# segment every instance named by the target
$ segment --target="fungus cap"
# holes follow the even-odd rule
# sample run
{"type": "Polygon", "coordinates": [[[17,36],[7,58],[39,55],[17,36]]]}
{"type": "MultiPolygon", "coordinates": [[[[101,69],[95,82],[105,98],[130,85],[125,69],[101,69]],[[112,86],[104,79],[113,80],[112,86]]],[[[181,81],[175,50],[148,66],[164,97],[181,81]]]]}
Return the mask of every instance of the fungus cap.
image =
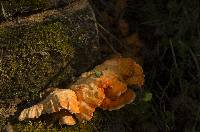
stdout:
{"type": "Polygon", "coordinates": [[[134,91],[133,93],[133,91],[129,89],[119,97],[115,99],[105,98],[103,102],[102,103],[101,108],[104,110],[110,110],[108,111],[116,110],[121,108],[127,104],[128,104],[132,103],[135,99],[136,95],[134,91]]]}
{"type": "Polygon", "coordinates": [[[21,121],[28,118],[37,118],[41,115],[46,113],[50,114],[51,113],[58,112],[63,109],[65,109],[69,111],[71,113],[78,113],[80,112],[79,107],[79,102],[77,101],[77,97],[74,91],[67,89],[56,89],[56,90],[49,94],[44,100],[37,104],[29,108],[23,110],[20,115],[19,118],[20,122],[21,121]]]}

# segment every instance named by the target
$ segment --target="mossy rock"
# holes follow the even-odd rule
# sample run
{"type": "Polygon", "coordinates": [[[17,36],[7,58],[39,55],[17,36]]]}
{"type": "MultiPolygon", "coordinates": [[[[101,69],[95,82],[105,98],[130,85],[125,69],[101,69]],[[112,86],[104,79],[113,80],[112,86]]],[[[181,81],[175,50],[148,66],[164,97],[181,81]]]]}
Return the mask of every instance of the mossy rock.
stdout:
{"type": "Polygon", "coordinates": [[[17,14],[24,14],[29,13],[33,11],[43,10],[47,9],[54,8],[66,5],[67,4],[71,3],[76,0],[2,0],[0,3],[1,4],[0,17],[1,18],[5,18],[10,17],[17,14]]]}
{"type": "Polygon", "coordinates": [[[69,82],[67,81],[84,71],[93,66],[96,60],[98,60],[98,32],[95,23],[90,19],[95,19],[93,12],[89,4],[86,0],[82,0],[82,3],[78,3],[73,5],[68,6],[61,10],[54,10],[46,11],[42,13],[33,15],[28,17],[20,18],[18,20],[9,21],[5,22],[0,25],[0,93],[0,101],[13,100],[17,98],[25,100],[38,98],[39,91],[44,88],[54,86],[66,86],[69,82]],[[82,6],[76,6],[80,4],[82,6]]]}

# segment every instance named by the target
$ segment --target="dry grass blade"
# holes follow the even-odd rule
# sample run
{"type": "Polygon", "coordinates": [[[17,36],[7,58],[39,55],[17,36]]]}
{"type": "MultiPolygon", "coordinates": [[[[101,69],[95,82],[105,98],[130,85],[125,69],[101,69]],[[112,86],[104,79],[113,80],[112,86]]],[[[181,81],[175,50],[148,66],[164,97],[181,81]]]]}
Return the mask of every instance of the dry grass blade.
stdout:
{"type": "Polygon", "coordinates": [[[172,40],[170,40],[170,45],[172,53],[173,59],[176,69],[178,69],[178,64],[177,64],[175,52],[173,47],[172,40]]]}
{"type": "Polygon", "coordinates": [[[4,18],[7,18],[8,17],[3,5],[1,1],[1,7],[4,18]]]}
{"type": "Polygon", "coordinates": [[[108,45],[111,49],[113,52],[113,53],[118,54],[120,54],[112,45],[108,40],[103,34],[104,33],[101,33],[99,34],[108,45]]]}

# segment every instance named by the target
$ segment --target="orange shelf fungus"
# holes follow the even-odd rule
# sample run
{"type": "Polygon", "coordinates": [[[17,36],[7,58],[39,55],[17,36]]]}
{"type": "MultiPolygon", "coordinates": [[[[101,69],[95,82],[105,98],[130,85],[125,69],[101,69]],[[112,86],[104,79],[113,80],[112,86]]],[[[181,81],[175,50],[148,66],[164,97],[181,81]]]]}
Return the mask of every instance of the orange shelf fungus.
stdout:
{"type": "Polygon", "coordinates": [[[90,121],[92,118],[96,108],[98,107],[104,110],[108,110],[110,111],[122,108],[124,106],[134,101],[136,96],[135,92],[128,88],[129,85],[140,87],[144,84],[144,78],[143,71],[140,65],[137,64],[134,60],[130,58],[115,57],[105,61],[103,64],[97,66],[92,70],[88,72],[83,73],[77,80],[74,84],[70,85],[67,89],[57,89],[59,88],[48,89],[47,92],[49,93],[44,100],[37,104],[29,108],[23,110],[20,115],[19,118],[20,121],[31,118],[33,119],[38,117],[43,114],[47,114],[54,113],[59,120],[60,124],[72,125],[76,124],[77,119],[82,122],[85,121],[90,121]]]}
{"type": "Polygon", "coordinates": [[[108,111],[116,110],[121,108],[127,104],[128,104],[134,101],[136,96],[136,95],[132,90],[128,89],[127,91],[117,98],[113,99],[109,98],[105,98],[103,101],[101,106],[100,107],[104,110],[110,110],[108,111]]]}
{"type": "Polygon", "coordinates": [[[71,114],[81,113],[80,112],[79,107],[79,103],[76,96],[75,92],[69,89],[56,89],[51,93],[42,101],[36,105],[33,106],[27,109],[24,109],[21,113],[18,119],[20,121],[31,118],[38,118],[40,115],[45,114],[55,113],[60,111],[64,109],[68,110],[71,114]]]}

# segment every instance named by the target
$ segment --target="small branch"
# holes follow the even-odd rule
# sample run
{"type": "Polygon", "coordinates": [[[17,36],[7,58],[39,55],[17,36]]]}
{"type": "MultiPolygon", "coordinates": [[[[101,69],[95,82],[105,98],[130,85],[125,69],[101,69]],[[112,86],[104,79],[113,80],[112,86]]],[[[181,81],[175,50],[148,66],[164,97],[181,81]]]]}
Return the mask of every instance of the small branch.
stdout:
{"type": "Polygon", "coordinates": [[[178,65],[176,59],[176,57],[173,46],[171,39],[170,40],[170,45],[173,57],[173,59],[176,69],[178,69],[178,65]]]}
{"type": "Polygon", "coordinates": [[[1,1],[1,7],[3,15],[6,20],[7,16],[7,15],[3,5],[1,1]]]}
{"type": "Polygon", "coordinates": [[[111,49],[115,54],[120,54],[109,42],[107,38],[101,33],[100,34],[100,35],[105,41],[111,49]]]}

